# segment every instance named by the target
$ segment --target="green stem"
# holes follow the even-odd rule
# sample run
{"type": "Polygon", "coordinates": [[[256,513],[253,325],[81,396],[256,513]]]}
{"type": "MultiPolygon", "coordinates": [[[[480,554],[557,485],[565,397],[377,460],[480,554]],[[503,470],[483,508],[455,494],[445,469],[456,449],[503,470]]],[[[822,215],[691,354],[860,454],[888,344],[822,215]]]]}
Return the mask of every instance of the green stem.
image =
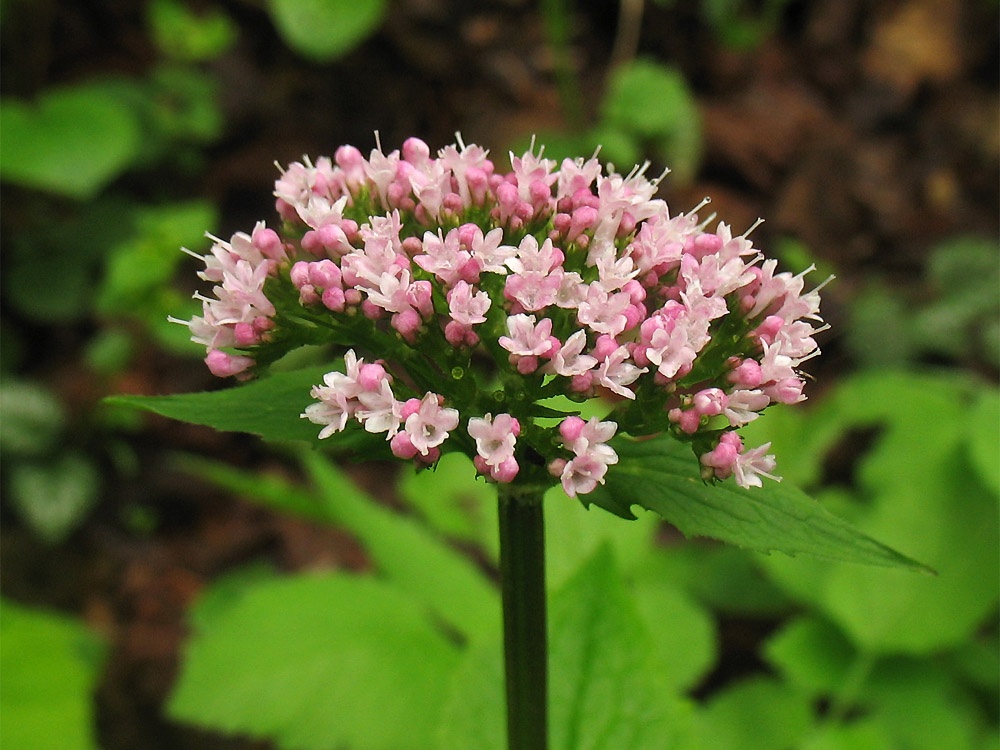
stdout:
{"type": "Polygon", "coordinates": [[[545,750],[547,745],[547,647],[544,542],[542,491],[499,485],[499,520],[501,583],[503,612],[508,740],[508,750],[545,750]]]}

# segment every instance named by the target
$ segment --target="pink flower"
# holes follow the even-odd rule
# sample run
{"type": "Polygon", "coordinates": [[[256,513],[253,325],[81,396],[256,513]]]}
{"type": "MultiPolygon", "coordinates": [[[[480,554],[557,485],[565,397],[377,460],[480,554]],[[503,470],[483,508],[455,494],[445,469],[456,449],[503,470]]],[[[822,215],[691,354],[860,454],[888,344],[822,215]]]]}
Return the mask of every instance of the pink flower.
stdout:
{"type": "Polygon", "coordinates": [[[579,329],[570,336],[546,366],[544,370],[545,374],[556,374],[566,377],[571,377],[585,373],[598,364],[598,359],[581,353],[587,344],[587,337],[585,331],[579,329]]]}
{"type": "Polygon", "coordinates": [[[544,318],[536,324],[535,315],[518,314],[507,317],[507,327],[509,336],[503,336],[498,339],[498,343],[506,350],[517,356],[541,356],[546,354],[553,348],[550,339],[552,328],[552,319],[544,318]]]}
{"type": "Polygon", "coordinates": [[[412,444],[420,454],[427,456],[430,450],[440,445],[448,436],[449,432],[457,427],[459,420],[459,412],[455,409],[442,407],[442,397],[436,394],[427,392],[421,400],[418,409],[407,417],[405,421],[405,429],[410,438],[412,444]]]}
{"type": "Polygon", "coordinates": [[[468,425],[468,433],[475,440],[478,454],[483,460],[487,466],[495,468],[514,456],[514,451],[517,437],[520,433],[520,426],[517,420],[509,414],[498,414],[494,419],[489,413],[481,418],[470,418],[468,425]]]}
{"type": "Polygon", "coordinates": [[[597,383],[628,399],[635,399],[635,393],[626,387],[636,381],[642,373],[648,372],[646,367],[640,368],[633,364],[630,358],[629,348],[620,346],[602,360],[595,375],[597,383]]]}
{"type": "Polygon", "coordinates": [[[470,326],[486,322],[485,314],[489,309],[492,303],[488,294],[483,291],[474,291],[475,287],[464,281],[458,281],[447,294],[447,299],[449,303],[449,314],[452,319],[463,326],[470,326]]]}

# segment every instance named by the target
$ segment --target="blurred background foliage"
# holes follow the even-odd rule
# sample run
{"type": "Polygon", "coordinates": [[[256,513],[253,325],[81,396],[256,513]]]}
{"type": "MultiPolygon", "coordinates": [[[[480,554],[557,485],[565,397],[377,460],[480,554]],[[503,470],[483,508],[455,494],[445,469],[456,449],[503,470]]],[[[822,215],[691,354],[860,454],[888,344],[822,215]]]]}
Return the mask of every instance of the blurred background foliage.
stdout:
{"type": "Polygon", "coordinates": [[[795,272],[815,263],[817,281],[835,273],[823,300],[830,325],[807,408],[772,412],[751,427],[757,440],[773,440],[783,473],[841,516],[940,571],[936,578],[761,556],[678,537],[648,517],[629,524],[552,495],[547,503],[554,632],[554,740],[559,747],[624,747],[601,729],[638,710],[651,717],[648,732],[628,747],[995,750],[998,737],[997,533],[1000,330],[998,247],[998,10],[992,0],[666,0],[607,3],[511,0],[481,4],[444,0],[152,0],[143,3],[4,0],[0,6],[0,178],[3,190],[0,365],[2,735],[12,746],[133,748],[490,747],[500,736],[493,495],[452,455],[433,473],[351,464],[99,405],[110,393],[175,393],[214,387],[184,329],[166,321],[195,311],[193,262],[178,249],[207,250],[206,229],[224,238],[273,215],[273,162],[332,152],[341,142],[370,147],[374,129],[391,148],[415,133],[436,148],[462,136],[492,148],[498,161],[536,136],[551,157],[600,153],[622,170],[648,158],[652,173],[673,169],[661,190],[678,211],[711,194],[714,210],[739,231],[765,216],[753,238],[795,272]]]}

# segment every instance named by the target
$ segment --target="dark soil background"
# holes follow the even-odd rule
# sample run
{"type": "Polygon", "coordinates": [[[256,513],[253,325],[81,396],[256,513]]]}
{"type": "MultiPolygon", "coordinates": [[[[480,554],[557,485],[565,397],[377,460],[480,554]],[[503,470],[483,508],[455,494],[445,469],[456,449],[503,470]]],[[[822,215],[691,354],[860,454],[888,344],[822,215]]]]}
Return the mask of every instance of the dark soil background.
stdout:
{"type": "MultiPolygon", "coordinates": [[[[900,289],[918,289],[926,253],[939,241],[957,234],[998,235],[998,5],[990,0],[790,0],[773,32],[751,50],[736,50],[722,43],[696,0],[645,4],[634,54],[680,67],[694,92],[703,118],[704,157],[694,184],[678,190],[666,180],[661,192],[680,211],[711,195],[719,216],[740,230],[761,216],[768,220],[753,236],[765,251],[776,236],[797,237],[841,279],[824,300],[826,317],[836,331],[855,288],[877,275],[900,289]]],[[[533,132],[565,127],[548,36],[538,7],[527,1],[392,0],[387,20],[377,33],[345,58],[325,66],[306,62],[280,41],[260,1],[220,0],[240,28],[237,46],[209,66],[219,81],[226,135],[209,149],[207,168],[188,184],[159,185],[157,173],[125,177],[125,185],[139,195],[205,196],[222,206],[222,226],[205,228],[223,237],[273,215],[273,164],[332,152],[342,142],[370,149],[376,128],[388,150],[415,134],[437,148],[453,141],[455,132],[500,154],[533,132]]],[[[268,512],[170,471],[166,457],[178,448],[259,467],[276,462],[255,440],[151,418],[131,439],[139,464],[125,474],[107,463],[103,499],[81,527],[61,546],[45,546],[8,510],[3,511],[1,586],[6,597],[79,615],[107,637],[111,651],[97,697],[100,742],[107,750],[268,747],[191,730],[164,719],[160,706],[172,686],[185,633],[185,609],[205,585],[223,572],[262,559],[285,569],[366,565],[362,550],[346,535],[268,512]]],[[[100,72],[140,73],[156,62],[140,2],[35,2],[20,35],[3,37],[4,94],[21,96],[100,72]]],[[[109,392],[170,393],[215,386],[202,367],[150,349],[111,384],[94,378],[79,363],[80,350],[94,327],[34,325],[26,375],[43,380],[81,415],[109,392]]],[[[589,119],[599,105],[618,31],[618,5],[590,0],[570,7],[570,49],[589,119]]],[[[725,626],[719,679],[750,666],[767,623],[725,626]]],[[[826,334],[823,358],[811,370],[831,379],[851,363],[836,334],[826,334]]],[[[374,489],[389,487],[391,469],[351,470],[374,489]]]]}

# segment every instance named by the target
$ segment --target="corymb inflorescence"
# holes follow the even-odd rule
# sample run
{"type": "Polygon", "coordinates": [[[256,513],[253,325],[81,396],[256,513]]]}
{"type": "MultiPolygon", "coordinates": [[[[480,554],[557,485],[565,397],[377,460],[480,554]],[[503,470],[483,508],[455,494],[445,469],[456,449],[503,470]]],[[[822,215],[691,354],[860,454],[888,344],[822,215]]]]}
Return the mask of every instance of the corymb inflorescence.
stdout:
{"type": "Polygon", "coordinates": [[[733,478],[743,487],[758,486],[776,467],[767,445],[747,448],[736,431],[773,403],[793,404],[804,399],[799,364],[820,352],[813,337],[820,328],[818,288],[805,292],[804,275],[782,272],[728,225],[699,219],[698,210],[672,215],[642,166],[623,176],[595,158],[557,161],[544,158],[544,148],[511,158],[511,172],[499,172],[485,149],[458,141],[433,155],[424,141],[410,137],[398,151],[372,150],[367,158],[353,146],[341,146],[332,158],[306,159],[283,170],[275,186],[280,229],[258,224],[250,234],[238,233],[228,242],[216,239],[200,277],[215,284],[212,297],[201,297],[204,313],[188,322],[193,340],[207,346],[206,362],[215,375],[247,377],[302,344],[341,346],[343,361],[311,389],[314,402],[300,415],[317,425],[320,439],[354,428],[384,434],[394,456],[431,466],[444,451],[463,451],[490,481],[542,486],[559,482],[570,497],[592,492],[619,458],[610,442],[616,434],[639,438],[665,432],[692,445],[706,480],[733,478]],[[559,396],[574,402],[607,397],[609,415],[584,421],[559,396]]]}

